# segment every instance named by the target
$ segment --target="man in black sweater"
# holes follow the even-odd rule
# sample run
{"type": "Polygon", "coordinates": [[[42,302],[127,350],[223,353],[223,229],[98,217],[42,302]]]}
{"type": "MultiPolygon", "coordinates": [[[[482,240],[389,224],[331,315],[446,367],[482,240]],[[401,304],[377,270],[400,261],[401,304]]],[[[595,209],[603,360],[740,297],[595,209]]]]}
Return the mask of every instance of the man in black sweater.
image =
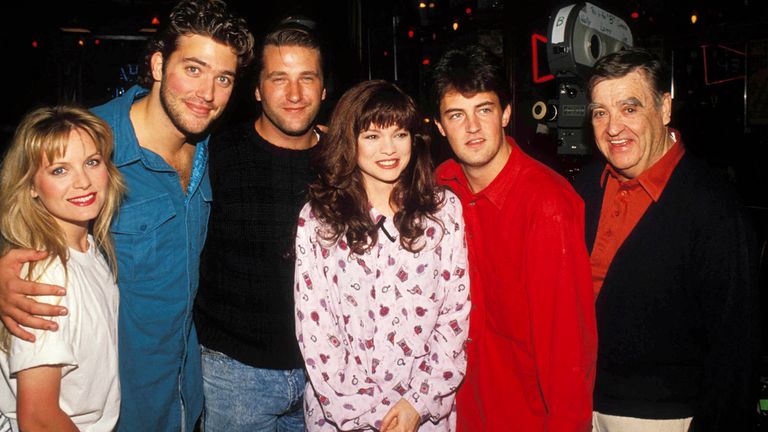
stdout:
{"type": "Polygon", "coordinates": [[[751,429],[753,361],[756,338],[756,271],[755,237],[730,186],[686,151],[679,132],[668,127],[671,115],[669,76],[660,60],[646,51],[631,49],[606,56],[595,65],[595,72],[589,83],[591,116],[597,146],[608,162],[586,169],[575,186],[585,201],[587,245],[590,249],[599,339],[593,418],[594,431],[739,431],[751,429]]]}
{"type": "Polygon", "coordinates": [[[260,62],[255,96],[262,106],[262,113],[257,119],[224,132],[211,139],[210,148],[210,173],[213,197],[208,236],[201,260],[200,288],[194,305],[195,319],[202,348],[205,404],[203,419],[206,432],[228,431],[304,431],[302,406],[305,381],[302,358],[295,338],[293,296],[293,247],[298,213],[306,200],[306,189],[310,179],[310,159],[319,138],[313,126],[325,93],[320,44],[309,28],[296,22],[288,22],[267,35],[257,58],[260,62]]]}

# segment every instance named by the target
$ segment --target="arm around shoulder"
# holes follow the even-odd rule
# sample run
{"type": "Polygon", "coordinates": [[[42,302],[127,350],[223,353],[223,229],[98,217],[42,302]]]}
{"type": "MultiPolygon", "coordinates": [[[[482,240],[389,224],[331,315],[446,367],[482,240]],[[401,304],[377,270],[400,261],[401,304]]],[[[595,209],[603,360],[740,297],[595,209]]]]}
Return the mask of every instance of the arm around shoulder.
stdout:
{"type": "Polygon", "coordinates": [[[57,325],[53,322],[37,316],[59,316],[67,313],[65,308],[59,306],[36,302],[28,296],[51,295],[61,296],[65,294],[65,289],[59,286],[32,282],[24,280],[20,277],[21,269],[25,263],[40,260],[46,257],[46,253],[27,249],[13,249],[0,258],[0,317],[8,330],[14,335],[25,340],[34,341],[34,336],[19,326],[22,325],[32,328],[52,330],[56,331],[57,325]]]}

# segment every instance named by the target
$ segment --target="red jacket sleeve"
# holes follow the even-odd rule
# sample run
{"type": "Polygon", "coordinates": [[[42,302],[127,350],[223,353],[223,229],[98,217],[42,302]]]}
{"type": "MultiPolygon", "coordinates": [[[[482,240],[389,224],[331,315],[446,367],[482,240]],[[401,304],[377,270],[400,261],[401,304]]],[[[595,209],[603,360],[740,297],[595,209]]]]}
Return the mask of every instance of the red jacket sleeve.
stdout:
{"type": "Polygon", "coordinates": [[[531,227],[526,243],[528,253],[526,258],[527,288],[531,321],[531,334],[539,388],[547,414],[546,431],[591,431],[592,400],[597,344],[596,326],[589,259],[584,241],[583,203],[574,193],[573,197],[561,195],[538,204],[531,219],[531,227]]]}

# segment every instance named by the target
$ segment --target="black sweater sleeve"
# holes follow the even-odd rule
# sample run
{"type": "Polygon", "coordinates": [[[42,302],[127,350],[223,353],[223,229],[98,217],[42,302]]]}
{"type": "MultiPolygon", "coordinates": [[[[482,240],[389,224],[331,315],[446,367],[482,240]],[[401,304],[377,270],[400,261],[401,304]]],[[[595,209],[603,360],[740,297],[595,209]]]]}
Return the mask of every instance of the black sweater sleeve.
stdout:
{"type": "Polygon", "coordinates": [[[692,256],[696,268],[700,269],[700,298],[708,353],[704,366],[702,388],[694,416],[693,431],[748,431],[754,429],[754,413],[756,390],[755,370],[758,342],[757,255],[756,234],[734,194],[717,184],[709,183],[698,190],[707,190],[714,198],[709,202],[717,204],[707,208],[706,224],[698,230],[692,256]]]}

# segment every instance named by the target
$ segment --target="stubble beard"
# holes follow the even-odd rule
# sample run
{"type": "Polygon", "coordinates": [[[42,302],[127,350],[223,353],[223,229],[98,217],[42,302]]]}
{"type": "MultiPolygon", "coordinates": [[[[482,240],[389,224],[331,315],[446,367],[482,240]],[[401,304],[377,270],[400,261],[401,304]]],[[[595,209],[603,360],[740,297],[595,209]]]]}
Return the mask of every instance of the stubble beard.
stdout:
{"type": "Polygon", "coordinates": [[[177,130],[185,136],[190,137],[202,136],[207,130],[212,120],[207,122],[196,130],[190,125],[183,120],[182,108],[178,105],[185,103],[179,98],[173,98],[170,91],[167,87],[167,82],[162,79],[160,90],[160,99],[161,105],[166,115],[177,130]]]}
{"type": "Polygon", "coordinates": [[[304,135],[312,129],[316,118],[319,112],[319,108],[310,116],[308,116],[308,120],[298,128],[291,128],[276,115],[273,115],[272,110],[266,109],[262,101],[262,116],[279,131],[287,136],[294,137],[300,137],[304,135]]]}

